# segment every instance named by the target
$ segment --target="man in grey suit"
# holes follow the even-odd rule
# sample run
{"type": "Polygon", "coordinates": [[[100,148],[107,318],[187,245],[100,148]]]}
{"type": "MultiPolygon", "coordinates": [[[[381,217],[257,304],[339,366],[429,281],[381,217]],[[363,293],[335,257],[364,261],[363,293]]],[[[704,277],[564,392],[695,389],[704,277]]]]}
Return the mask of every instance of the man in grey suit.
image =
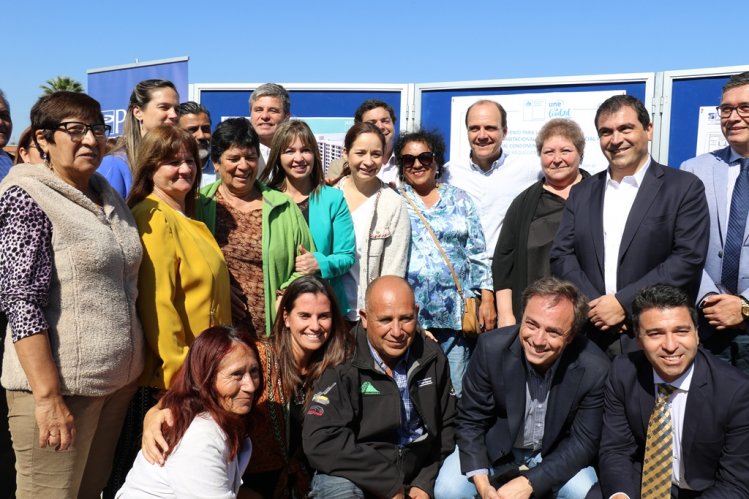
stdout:
{"type": "Polygon", "coordinates": [[[708,202],[710,218],[710,235],[707,258],[700,285],[697,302],[705,321],[700,329],[703,346],[745,372],[749,373],[749,337],[746,326],[749,319],[749,257],[747,213],[749,200],[749,71],[731,77],[723,88],[721,102],[717,109],[721,120],[721,128],[729,146],[688,160],[681,165],[681,169],[695,174],[703,181],[708,202]]]}
{"type": "Polygon", "coordinates": [[[651,158],[648,149],[653,129],[647,110],[639,99],[626,95],[617,95],[606,100],[598,109],[595,120],[601,148],[609,163],[608,169],[572,187],[551,252],[551,270],[554,275],[572,282],[590,299],[590,336],[611,355],[637,349],[629,324],[633,297],[642,287],[660,282],[684,288],[692,296],[696,296],[707,249],[709,225],[706,200],[702,182],[693,175],[659,164],[651,158]]]}

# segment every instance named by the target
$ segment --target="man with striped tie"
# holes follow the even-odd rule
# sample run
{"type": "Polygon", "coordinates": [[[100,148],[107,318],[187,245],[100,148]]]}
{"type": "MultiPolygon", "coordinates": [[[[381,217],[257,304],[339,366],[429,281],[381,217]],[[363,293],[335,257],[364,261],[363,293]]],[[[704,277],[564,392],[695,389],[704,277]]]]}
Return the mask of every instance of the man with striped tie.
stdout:
{"type": "Polygon", "coordinates": [[[668,285],[657,284],[642,289],[633,302],[633,325],[641,351],[620,356],[612,364],[605,390],[604,424],[600,452],[600,481],[604,498],[616,499],[715,498],[749,498],[749,376],[700,348],[697,330],[697,313],[688,295],[679,289],[668,285]]]}

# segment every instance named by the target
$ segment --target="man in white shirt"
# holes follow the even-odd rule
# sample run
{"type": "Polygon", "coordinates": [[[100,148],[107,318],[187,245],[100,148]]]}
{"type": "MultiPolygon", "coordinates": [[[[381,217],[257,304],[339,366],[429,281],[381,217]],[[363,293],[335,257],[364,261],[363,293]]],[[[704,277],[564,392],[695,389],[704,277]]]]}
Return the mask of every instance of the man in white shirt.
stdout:
{"type": "Polygon", "coordinates": [[[618,357],[611,366],[605,389],[605,403],[599,465],[599,477],[604,497],[611,499],[721,497],[749,497],[749,377],[698,346],[697,315],[692,299],[682,290],[669,285],[657,284],[644,289],[635,297],[633,305],[633,323],[641,351],[618,357]]]}
{"type": "Polygon", "coordinates": [[[461,189],[470,195],[476,205],[484,232],[488,258],[492,259],[506,211],[516,196],[543,176],[539,163],[510,154],[502,149],[502,143],[507,133],[507,118],[506,111],[499,103],[489,100],[479,100],[468,108],[465,120],[471,152],[467,162],[462,158],[451,159],[443,169],[442,180],[461,189]]]}
{"type": "Polygon", "coordinates": [[[611,355],[634,350],[636,346],[628,321],[634,296],[642,287],[661,282],[684,288],[692,296],[696,295],[707,249],[709,220],[703,184],[696,176],[657,163],[650,157],[648,146],[652,136],[652,125],[647,110],[639,99],[626,95],[617,95],[606,100],[598,109],[595,120],[602,151],[609,161],[609,168],[572,187],[550,255],[552,273],[560,278],[571,281],[590,299],[588,336],[611,355]]]}
{"type": "Polygon", "coordinates": [[[1,148],[5,147],[10,139],[12,131],[12,122],[11,118],[10,107],[3,91],[0,88],[0,180],[2,180],[8,173],[13,163],[12,157],[1,148]]]}
{"type": "Polygon", "coordinates": [[[742,243],[747,237],[749,206],[749,71],[731,77],[723,88],[720,104],[717,109],[720,118],[722,131],[728,143],[727,147],[689,159],[681,165],[681,169],[695,174],[704,182],[710,213],[710,238],[706,262],[697,299],[706,323],[700,329],[703,346],[749,374],[749,335],[746,330],[749,319],[749,248],[742,243]]]}
{"type": "Polygon", "coordinates": [[[272,140],[278,125],[290,117],[290,96],[284,87],[275,83],[266,83],[257,87],[252,93],[249,100],[250,116],[251,123],[260,140],[260,146],[257,171],[258,175],[264,170],[270,151],[272,140]]]}

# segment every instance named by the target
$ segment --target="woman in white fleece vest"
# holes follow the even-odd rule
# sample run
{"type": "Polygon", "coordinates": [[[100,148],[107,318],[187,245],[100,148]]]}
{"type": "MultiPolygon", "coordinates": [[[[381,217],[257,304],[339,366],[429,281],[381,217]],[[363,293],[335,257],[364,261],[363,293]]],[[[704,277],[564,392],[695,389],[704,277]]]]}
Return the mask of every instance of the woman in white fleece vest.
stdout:
{"type": "Polygon", "coordinates": [[[123,200],[96,171],[103,155],[109,126],[105,125],[98,101],[82,93],[58,92],[41,98],[32,108],[31,118],[35,141],[43,154],[44,163],[16,165],[0,186],[0,306],[9,318],[1,382],[7,390],[10,426],[16,459],[18,498],[98,498],[108,476],[117,438],[129,402],[143,368],[144,337],[135,312],[138,270],[143,252],[133,218],[123,200]]]}

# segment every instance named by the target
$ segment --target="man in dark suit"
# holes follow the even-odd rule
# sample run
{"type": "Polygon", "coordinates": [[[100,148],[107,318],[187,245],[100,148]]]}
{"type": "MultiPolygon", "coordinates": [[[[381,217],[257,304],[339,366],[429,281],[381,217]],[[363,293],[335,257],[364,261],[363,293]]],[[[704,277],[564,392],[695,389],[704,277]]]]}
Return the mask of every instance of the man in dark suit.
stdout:
{"type": "Polygon", "coordinates": [[[463,382],[463,394],[459,402],[457,437],[458,449],[445,461],[437,480],[434,497],[455,498],[472,497],[478,492],[483,499],[505,497],[522,498],[545,497],[551,493],[564,497],[583,498],[598,479],[592,467],[600,438],[603,404],[603,388],[609,365],[608,358],[593,344],[578,333],[587,320],[587,301],[572,284],[551,277],[537,281],[526,289],[523,295],[524,312],[521,324],[499,329],[480,336],[463,382]]]}
{"type": "Polygon", "coordinates": [[[697,330],[697,314],[687,293],[672,286],[660,284],[644,288],[633,302],[633,326],[637,331],[637,341],[643,350],[618,357],[612,364],[605,390],[604,426],[600,451],[600,481],[604,496],[614,499],[659,498],[749,498],[749,376],[700,348],[697,330]]]}
{"type": "Polygon", "coordinates": [[[647,110],[638,99],[625,95],[617,95],[606,100],[597,111],[595,121],[602,151],[609,161],[608,169],[573,187],[550,254],[552,274],[575,284],[590,300],[591,337],[612,355],[636,349],[632,334],[627,328],[627,320],[631,315],[631,303],[638,290],[650,284],[661,282],[685,288],[692,297],[696,295],[706,255],[709,233],[709,215],[702,182],[694,175],[664,166],[651,159],[648,150],[653,128],[647,110]]]}

